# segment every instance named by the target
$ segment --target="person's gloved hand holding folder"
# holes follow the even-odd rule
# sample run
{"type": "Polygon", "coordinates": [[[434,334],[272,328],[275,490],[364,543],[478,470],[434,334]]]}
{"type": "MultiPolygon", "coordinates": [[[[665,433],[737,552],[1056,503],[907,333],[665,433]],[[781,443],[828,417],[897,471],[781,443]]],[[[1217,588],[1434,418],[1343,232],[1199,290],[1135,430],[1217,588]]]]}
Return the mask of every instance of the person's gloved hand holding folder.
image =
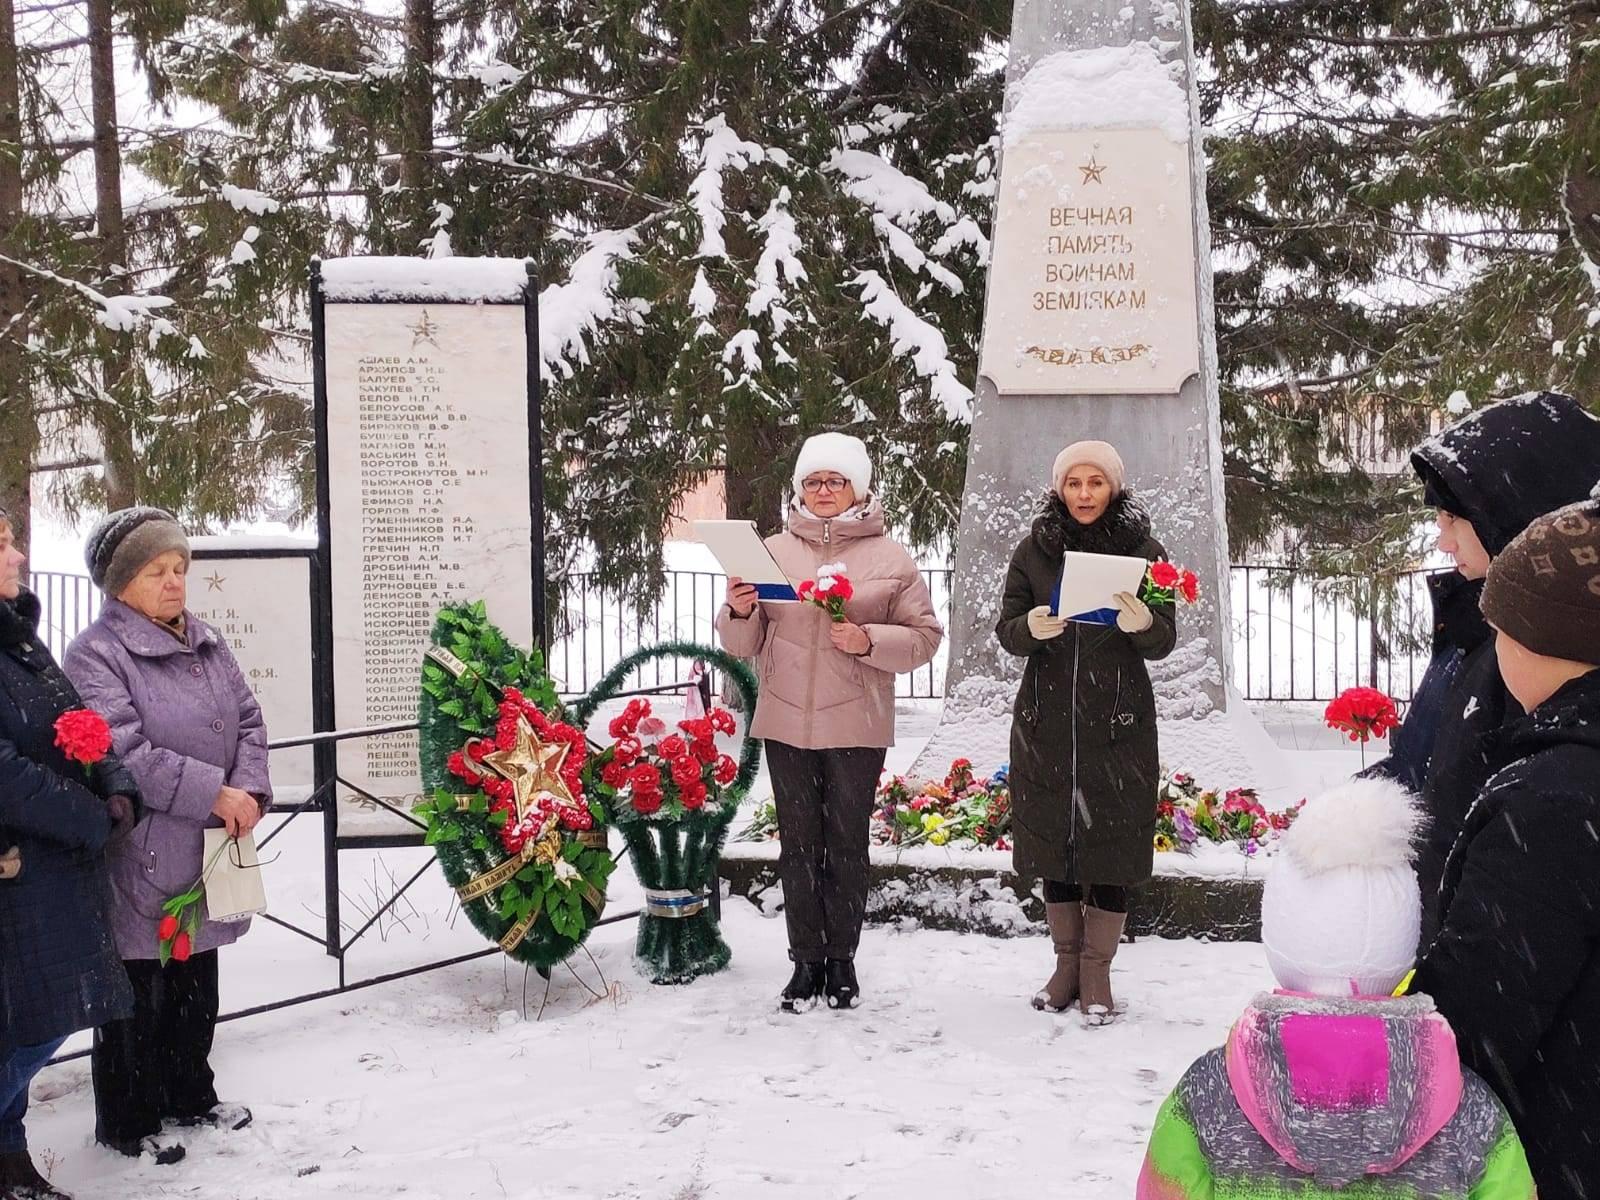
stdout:
{"type": "Polygon", "coordinates": [[[696,537],[712,551],[730,579],[729,603],[740,616],[747,616],[751,610],[746,593],[740,592],[741,605],[734,603],[735,589],[754,589],[755,600],[763,602],[796,602],[798,598],[794,585],[786,576],[757,532],[753,522],[745,520],[698,520],[693,523],[696,537]]]}
{"type": "MultiPolygon", "coordinates": [[[[1138,633],[1150,628],[1154,616],[1137,596],[1149,566],[1142,557],[1093,554],[1069,551],[1064,554],[1061,579],[1049,615],[1067,621],[1107,626],[1115,625],[1125,633],[1138,633]]],[[[1030,612],[1030,632],[1034,618],[1030,612]]]]}

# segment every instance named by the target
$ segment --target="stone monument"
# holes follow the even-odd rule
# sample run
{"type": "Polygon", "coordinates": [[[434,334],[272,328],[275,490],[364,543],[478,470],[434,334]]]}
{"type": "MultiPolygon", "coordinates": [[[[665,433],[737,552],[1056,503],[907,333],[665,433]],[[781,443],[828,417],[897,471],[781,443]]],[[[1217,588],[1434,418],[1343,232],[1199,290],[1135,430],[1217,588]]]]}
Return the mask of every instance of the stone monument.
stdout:
{"type": "Polygon", "coordinates": [[[1153,512],[1154,530],[1174,561],[1195,570],[1202,580],[1201,602],[1180,608],[1179,646],[1168,660],[1154,665],[1164,762],[1215,785],[1247,784],[1271,747],[1229,691],[1228,572],[1205,177],[1186,6],[1163,0],[1016,0],[1008,67],[992,257],[957,556],[944,713],[915,769],[939,776],[962,755],[986,770],[1009,758],[1010,710],[1022,663],[1001,649],[993,632],[1010,555],[1030,524],[1058,449],[1080,439],[1102,439],[1120,448],[1133,487],[1153,512]]]}

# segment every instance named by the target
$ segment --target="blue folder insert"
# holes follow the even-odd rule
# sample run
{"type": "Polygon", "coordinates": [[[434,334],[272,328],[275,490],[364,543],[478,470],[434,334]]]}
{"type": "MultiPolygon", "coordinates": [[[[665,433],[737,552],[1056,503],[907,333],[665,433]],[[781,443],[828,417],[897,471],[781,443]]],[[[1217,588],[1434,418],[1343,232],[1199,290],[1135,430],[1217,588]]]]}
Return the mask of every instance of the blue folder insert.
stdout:
{"type": "Polygon", "coordinates": [[[788,584],[774,584],[754,584],[759,599],[765,601],[797,601],[798,597],[795,588],[788,584]]]}
{"type": "MultiPolygon", "coordinates": [[[[1118,610],[1114,607],[1098,609],[1070,616],[1068,620],[1073,622],[1104,626],[1114,626],[1117,620],[1118,610]]],[[[1060,585],[1058,581],[1052,592],[1050,610],[1053,615],[1059,615],[1060,593],[1060,585]]]]}

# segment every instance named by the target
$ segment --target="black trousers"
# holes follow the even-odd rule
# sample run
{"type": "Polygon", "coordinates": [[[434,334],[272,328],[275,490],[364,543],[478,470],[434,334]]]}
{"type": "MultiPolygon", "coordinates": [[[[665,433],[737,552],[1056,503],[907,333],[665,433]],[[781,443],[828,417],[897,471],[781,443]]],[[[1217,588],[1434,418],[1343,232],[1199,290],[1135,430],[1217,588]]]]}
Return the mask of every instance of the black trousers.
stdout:
{"type": "Polygon", "coordinates": [[[208,1060],[219,1010],[217,952],[213,950],[162,966],[158,960],[128,960],[124,962],[136,998],[133,1017],[110,1023],[96,1030],[91,1060],[96,1112],[96,1140],[111,1144],[132,1142],[161,1130],[163,1121],[204,1116],[218,1101],[208,1060]]]}
{"type": "Polygon", "coordinates": [[[888,751],[882,748],[806,750],[768,739],[766,749],[773,782],[781,842],[780,867],[791,960],[817,963],[829,958],[852,959],[859,943],[868,889],[868,839],[876,788],[888,751]]]}
{"type": "MultiPolygon", "coordinates": [[[[1110,885],[1091,885],[1087,890],[1087,906],[1111,913],[1126,913],[1128,909],[1128,889],[1122,886],[1110,885]]],[[[1084,902],[1086,898],[1084,888],[1076,884],[1068,884],[1050,880],[1043,880],[1043,896],[1047,903],[1063,903],[1084,902]]]]}

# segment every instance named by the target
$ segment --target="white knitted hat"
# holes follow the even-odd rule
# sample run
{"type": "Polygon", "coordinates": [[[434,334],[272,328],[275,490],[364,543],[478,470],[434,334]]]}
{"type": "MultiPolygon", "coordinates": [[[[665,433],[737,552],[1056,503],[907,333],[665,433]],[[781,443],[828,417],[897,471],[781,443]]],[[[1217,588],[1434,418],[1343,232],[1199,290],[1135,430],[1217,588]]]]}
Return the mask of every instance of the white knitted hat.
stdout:
{"type": "Polygon", "coordinates": [[[1115,447],[1105,441],[1087,440],[1074,443],[1064,448],[1055,458],[1052,468],[1052,490],[1059,495],[1064,483],[1073,468],[1079,466],[1091,466],[1101,471],[1111,485],[1114,494],[1121,494],[1126,489],[1126,470],[1123,460],[1115,447]]]}
{"type": "Polygon", "coordinates": [[[1280,985],[1292,991],[1339,997],[1389,995],[1415,962],[1422,904],[1411,860],[1421,818],[1414,796],[1387,779],[1353,780],[1334,788],[1309,802],[1285,836],[1265,885],[1262,903],[1263,939],[1271,968],[1280,985]]]}
{"type": "Polygon", "coordinates": [[[792,481],[795,494],[801,494],[804,478],[821,471],[836,471],[851,481],[858,500],[864,500],[870,490],[873,475],[871,461],[864,443],[858,438],[842,433],[828,432],[810,436],[803,445],[797,458],[792,481]]]}

